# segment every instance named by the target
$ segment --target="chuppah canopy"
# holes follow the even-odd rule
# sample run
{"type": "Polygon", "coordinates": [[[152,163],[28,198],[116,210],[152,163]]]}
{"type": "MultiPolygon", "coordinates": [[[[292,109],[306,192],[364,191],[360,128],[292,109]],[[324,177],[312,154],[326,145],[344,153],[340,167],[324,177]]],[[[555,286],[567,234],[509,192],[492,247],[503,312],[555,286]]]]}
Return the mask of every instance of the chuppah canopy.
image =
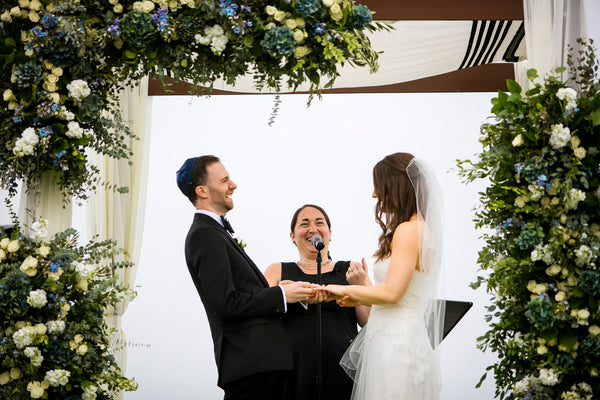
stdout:
{"type": "MultiPolygon", "coordinates": [[[[488,91],[505,90],[505,80],[514,78],[514,63],[526,59],[524,38],[523,1],[517,0],[483,2],[475,0],[463,0],[452,2],[437,0],[394,2],[378,0],[364,0],[360,2],[375,12],[373,19],[391,24],[395,29],[390,32],[380,31],[370,35],[373,48],[381,53],[379,71],[372,75],[367,68],[356,68],[348,64],[339,70],[341,76],[337,78],[333,88],[322,92],[354,93],[359,92],[439,92],[462,91],[488,91]]],[[[214,85],[211,94],[227,94],[258,93],[253,84],[252,76],[248,75],[236,81],[235,87],[218,80],[214,85]]],[[[159,81],[155,79],[149,82],[149,95],[173,94],[177,95],[190,93],[190,85],[183,82],[175,82],[166,92],[159,81]]],[[[302,86],[295,92],[306,92],[309,86],[302,86]]],[[[281,90],[284,94],[292,90],[281,90]]]]}

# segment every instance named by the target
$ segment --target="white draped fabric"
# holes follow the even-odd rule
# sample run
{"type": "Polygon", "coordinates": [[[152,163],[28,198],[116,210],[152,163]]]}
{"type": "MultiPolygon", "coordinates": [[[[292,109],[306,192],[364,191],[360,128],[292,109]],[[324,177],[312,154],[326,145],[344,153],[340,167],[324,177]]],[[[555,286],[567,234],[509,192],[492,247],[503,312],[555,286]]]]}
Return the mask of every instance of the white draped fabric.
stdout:
{"type": "MultiPolygon", "coordinates": [[[[135,263],[133,267],[119,270],[119,283],[133,288],[141,246],[145,213],[147,178],[149,159],[151,103],[147,94],[148,79],[144,78],[138,87],[123,90],[120,95],[121,112],[123,120],[129,123],[137,139],[130,139],[129,144],[134,153],[132,160],[133,165],[129,165],[128,160],[117,160],[101,155],[95,155],[91,161],[100,169],[103,180],[113,185],[128,187],[130,193],[123,194],[110,190],[99,188],[96,193],[91,194],[87,212],[87,230],[90,238],[98,234],[99,240],[112,239],[128,252],[127,260],[135,263]]],[[[121,368],[125,371],[126,361],[126,352],[124,334],[120,328],[122,316],[127,306],[126,300],[108,312],[109,316],[107,322],[117,330],[117,346],[114,353],[121,368]]]]}
{"type": "Polygon", "coordinates": [[[42,177],[38,192],[31,191],[28,193],[26,189],[26,181],[23,185],[20,195],[18,214],[23,234],[30,235],[30,228],[33,222],[37,220],[43,219],[47,220],[49,237],[72,226],[72,204],[65,199],[54,183],[54,178],[51,174],[47,174],[42,177]]]}
{"type": "MultiPolygon", "coordinates": [[[[380,31],[369,34],[372,45],[376,51],[381,52],[378,72],[372,75],[367,67],[356,68],[347,64],[339,70],[341,76],[336,79],[334,88],[378,86],[410,81],[450,72],[463,68],[489,63],[504,61],[507,56],[511,62],[514,57],[522,57],[522,23],[518,21],[396,21],[389,23],[395,28],[392,32],[380,31]]],[[[255,93],[252,76],[248,75],[237,80],[235,86],[228,85],[221,81],[214,82],[214,89],[244,93],[255,93]]],[[[302,91],[308,90],[309,85],[303,85],[298,89],[302,91]]]]}
{"type": "Polygon", "coordinates": [[[529,82],[526,75],[527,69],[536,69],[540,77],[550,72],[558,66],[567,66],[568,46],[578,49],[576,38],[589,36],[585,11],[585,0],[524,0],[524,10],[525,36],[527,60],[515,64],[515,73],[516,81],[525,89],[529,88],[529,82]]]}

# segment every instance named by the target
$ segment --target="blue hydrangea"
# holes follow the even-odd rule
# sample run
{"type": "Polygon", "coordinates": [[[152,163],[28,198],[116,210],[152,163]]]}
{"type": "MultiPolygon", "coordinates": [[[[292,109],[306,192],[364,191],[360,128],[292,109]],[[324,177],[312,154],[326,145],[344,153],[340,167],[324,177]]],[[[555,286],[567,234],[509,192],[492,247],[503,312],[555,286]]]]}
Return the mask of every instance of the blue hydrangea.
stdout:
{"type": "Polygon", "coordinates": [[[32,84],[37,84],[40,82],[42,73],[42,68],[38,63],[29,62],[28,63],[17,65],[13,73],[15,80],[15,82],[18,87],[27,87],[32,84]]]}
{"type": "Polygon", "coordinates": [[[305,18],[309,18],[316,14],[321,8],[321,0],[299,0],[296,4],[295,11],[300,15],[305,18]]]}
{"type": "Polygon", "coordinates": [[[527,319],[537,330],[542,331],[549,329],[554,325],[555,319],[554,315],[552,312],[552,304],[548,298],[539,296],[530,301],[526,306],[525,316],[527,319]]]}
{"type": "Polygon", "coordinates": [[[370,11],[367,6],[361,5],[356,5],[352,7],[352,12],[349,17],[348,21],[348,25],[353,28],[361,29],[368,25],[372,20],[372,15],[370,11]]]}
{"type": "Polygon", "coordinates": [[[264,38],[261,42],[262,47],[266,53],[275,58],[291,55],[294,52],[296,43],[294,39],[293,34],[289,28],[285,27],[275,27],[267,31],[264,38]]]}
{"type": "Polygon", "coordinates": [[[600,297],[600,273],[591,270],[587,270],[582,272],[579,276],[578,281],[578,285],[582,290],[588,294],[593,297],[600,297]]]}
{"type": "Polygon", "coordinates": [[[523,228],[519,236],[515,241],[519,248],[523,250],[530,249],[542,241],[544,237],[544,233],[543,228],[538,225],[534,223],[526,223],[523,228]]]}

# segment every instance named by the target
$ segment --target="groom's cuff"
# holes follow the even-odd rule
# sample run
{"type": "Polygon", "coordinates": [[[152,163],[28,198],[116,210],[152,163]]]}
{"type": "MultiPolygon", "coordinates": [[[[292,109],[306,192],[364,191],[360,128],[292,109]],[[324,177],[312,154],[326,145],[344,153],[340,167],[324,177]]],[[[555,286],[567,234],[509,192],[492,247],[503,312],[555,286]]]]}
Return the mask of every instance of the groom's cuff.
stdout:
{"type": "Polygon", "coordinates": [[[279,285],[280,288],[282,292],[284,307],[284,313],[287,313],[287,302],[286,298],[285,291],[281,285],[279,285]]]}

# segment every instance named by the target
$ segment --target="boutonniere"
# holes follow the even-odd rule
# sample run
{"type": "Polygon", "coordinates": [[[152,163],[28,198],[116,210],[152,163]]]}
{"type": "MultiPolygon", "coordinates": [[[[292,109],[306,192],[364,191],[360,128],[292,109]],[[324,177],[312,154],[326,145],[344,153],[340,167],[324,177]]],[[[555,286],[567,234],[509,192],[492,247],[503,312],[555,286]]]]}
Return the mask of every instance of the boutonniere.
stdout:
{"type": "Polygon", "coordinates": [[[234,238],[237,243],[242,250],[246,247],[246,243],[239,237],[236,237],[234,238]]]}

